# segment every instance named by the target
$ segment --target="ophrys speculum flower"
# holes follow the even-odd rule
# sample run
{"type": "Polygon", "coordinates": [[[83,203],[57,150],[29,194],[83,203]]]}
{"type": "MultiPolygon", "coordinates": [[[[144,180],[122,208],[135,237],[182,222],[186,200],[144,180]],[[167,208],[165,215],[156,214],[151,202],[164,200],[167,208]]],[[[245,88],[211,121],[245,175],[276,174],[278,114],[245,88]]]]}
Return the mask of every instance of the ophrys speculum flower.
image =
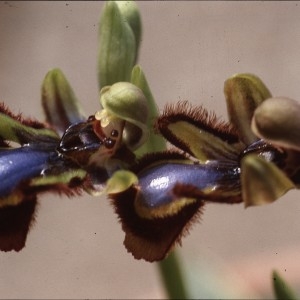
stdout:
{"type": "MultiPolygon", "coordinates": [[[[246,206],[272,202],[299,183],[299,163],[295,151],[267,143],[263,140],[256,137],[249,128],[254,111],[269,95],[265,86],[257,77],[247,74],[242,74],[230,78],[225,84],[225,88],[231,123],[222,122],[201,107],[192,107],[187,101],[167,106],[163,114],[155,120],[155,131],[175,146],[163,152],[150,152],[137,159],[135,153],[147,140],[148,135],[147,118],[148,109],[146,100],[141,90],[131,83],[120,83],[101,89],[101,99],[102,109],[86,119],[82,116],[80,105],[73,99],[57,98],[44,103],[49,125],[28,120],[22,120],[3,107],[0,116],[2,120],[0,161],[2,170],[1,174],[0,245],[2,250],[19,250],[24,246],[28,229],[33,217],[38,194],[47,191],[72,195],[78,194],[84,190],[94,195],[105,191],[110,197],[126,234],[125,245],[135,258],[151,261],[163,259],[187,231],[192,223],[197,220],[206,202],[226,203],[230,204],[244,202],[246,206]],[[57,110],[61,117],[58,122],[51,123],[57,110]],[[9,145],[10,140],[21,145],[15,149],[9,145]]],[[[48,82],[51,75],[62,76],[58,69],[46,76],[48,82]]]]}
{"type": "Polygon", "coordinates": [[[5,251],[12,250],[19,250],[24,247],[27,233],[33,218],[38,194],[49,191],[70,196],[79,194],[84,190],[92,194],[98,194],[102,192],[108,179],[115,170],[128,167],[135,159],[134,150],[147,136],[147,127],[136,118],[136,109],[144,108],[143,115],[147,121],[147,107],[145,98],[141,90],[132,84],[124,82],[105,88],[106,93],[101,93],[100,101],[104,108],[88,118],[84,118],[79,105],[69,85],[60,70],[53,70],[48,73],[43,84],[43,106],[49,123],[44,123],[22,118],[18,115],[14,115],[2,105],[0,109],[1,126],[0,131],[0,182],[0,249],[5,251]],[[114,92],[117,87],[117,94],[122,94],[121,98],[126,100],[123,118],[115,111],[115,105],[111,103],[116,100],[114,92]],[[111,97],[102,99],[109,90],[111,97]]]}
{"type": "Polygon", "coordinates": [[[166,138],[176,148],[165,152],[148,154],[139,161],[131,170],[137,175],[137,181],[128,188],[121,192],[110,193],[116,211],[121,221],[125,235],[124,244],[135,258],[150,261],[161,260],[167,255],[176,242],[181,243],[181,238],[188,230],[191,224],[199,217],[206,202],[225,203],[231,204],[244,202],[245,206],[252,206],[272,202],[281,196],[290,189],[296,187],[299,164],[295,164],[294,155],[287,149],[270,144],[255,136],[250,127],[251,120],[255,109],[267,98],[272,96],[260,79],[250,74],[240,74],[228,79],[225,84],[225,92],[231,123],[220,122],[214,114],[210,114],[201,107],[194,107],[185,102],[167,106],[164,112],[156,121],[156,130],[166,138]]]}
{"type": "MultiPolygon", "coordinates": [[[[125,245],[135,257],[151,261],[163,259],[202,212],[202,208],[206,202],[229,203],[237,203],[244,202],[246,206],[272,202],[298,183],[298,166],[295,162],[295,152],[266,142],[258,138],[249,130],[251,119],[255,109],[270,95],[261,96],[266,89],[257,77],[247,74],[242,74],[229,79],[224,86],[232,123],[219,122],[214,114],[210,114],[201,107],[194,107],[185,102],[166,106],[164,113],[155,121],[155,129],[158,134],[162,134],[174,147],[164,152],[153,152],[142,156],[137,162],[134,152],[147,140],[148,129],[143,119],[147,114],[147,103],[141,90],[129,83],[119,83],[102,89],[101,96],[102,109],[84,120],[76,102],[68,101],[69,109],[74,110],[74,114],[59,113],[65,120],[52,124],[52,128],[59,128],[62,134],[41,123],[21,119],[2,107],[1,117],[5,125],[1,133],[1,165],[2,169],[1,202],[1,210],[2,220],[0,245],[2,250],[21,249],[24,245],[26,236],[33,213],[37,197],[40,192],[49,191],[70,195],[77,194],[84,190],[95,195],[105,190],[111,198],[126,234],[125,245]],[[13,141],[21,145],[17,148],[10,147],[7,141],[13,141]],[[16,215],[22,215],[18,222],[12,225],[16,215]],[[235,102],[237,93],[240,100],[235,102]],[[72,124],[74,118],[79,121],[72,124]],[[230,109],[232,105],[239,108],[230,109]]],[[[66,106],[66,102],[63,98],[56,102],[44,102],[48,116],[48,121],[53,119],[50,114],[66,106]]]]}

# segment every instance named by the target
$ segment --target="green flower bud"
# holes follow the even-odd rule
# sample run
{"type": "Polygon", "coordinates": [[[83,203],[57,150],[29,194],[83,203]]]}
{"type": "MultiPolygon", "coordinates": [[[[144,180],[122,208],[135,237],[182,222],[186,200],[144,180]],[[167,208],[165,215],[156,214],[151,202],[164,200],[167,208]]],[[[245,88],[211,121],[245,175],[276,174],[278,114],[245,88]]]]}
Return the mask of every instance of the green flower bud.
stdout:
{"type": "Polygon", "coordinates": [[[252,121],[251,127],[253,132],[259,137],[269,142],[285,148],[300,150],[300,105],[297,101],[287,98],[279,97],[281,98],[271,98],[263,102],[255,111],[252,121]]]}
{"type": "Polygon", "coordinates": [[[119,82],[109,86],[103,87],[100,92],[100,102],[104,110],[96,113],[95,118],[101,121],[101,126],[104,127],[109,123],[116,118],[126,121],[123,132],[123,141],[130,150],[134,150],[144,143],[148,136],[148,126],[147,128],[148,112],[147,101],[141,89],[128,82],[119,82]]]}
{"type": "Polygon", "coordinates": [[[132,29],[116,3],[112,1],[108,1],[105,5],[100,21],[100,27],[99,32],[100,36],[99,41],[98,71],[99,84],[101,88],[107,85],[111,85],[120,81],[129,81],[132,68],[134,65],[137,54],[137,43],[132,29]]]}
{"type": "Polygon", "coordinates": [[[278,199],[283,195],[289,190],[295,188],[295,186],[291,180],[274,164],[271,162],[269,162],[255,154],[249,154],[244,157],[241,162],[241,177],[242,193],[242,197],[244,201],[245,207],[261,205],[271,203],[278,199]]]}
{"type": "Polygon", "coordinates": [[[138,51],[141,38],[142,30],[142,26],[141,19],[138,7],[135,1],[116,1],[116,5],[117,4],[121,14],[128,23],[134,34],[136,43],[136,57],[135,62],[137,59],[138,51]]]}
{"type": "Polygon", "coordinates": [[[80,105],[69,83],[64,75],[60,69],[53,69],[48,72],[45,77],[43,81],[41,90],[42,102],[43,107],[46,117],[47,122],[51,124],[58,132],[61,135],[71,124],[79,122],[85,119],[80,105]]]}
{"type": "Polygon", "coordinates": [[[236,74],[230,78],[225,81],[224,90],[225,95],[227,104],[227,109],[230,121],[238,131],[241,140],[246,144],[250,144],[256,140],[257,138],[251,130],[250,126],[252,117],[255,109],[267,98],[272,97],[269,91],[262,81],[256,76],[251,74],[236,74]]]}

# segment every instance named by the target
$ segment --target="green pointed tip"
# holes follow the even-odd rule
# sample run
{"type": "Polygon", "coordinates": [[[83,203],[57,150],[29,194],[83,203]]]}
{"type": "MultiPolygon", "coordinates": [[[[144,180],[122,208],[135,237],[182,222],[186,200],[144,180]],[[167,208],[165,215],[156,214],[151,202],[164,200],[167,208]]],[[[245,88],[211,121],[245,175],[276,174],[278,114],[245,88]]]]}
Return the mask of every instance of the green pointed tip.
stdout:
{"type": "Polygon", "coordinates": [[[295,293],[285,280],[280,276],[278,272],[274,270],[272,273],[272,276],[273,288],[276,299],[280,300],[282,299],[284,299],[295,300],[300,298],[296,296],[295,293]]]}
{"type": "Polygon", "coordinates": [[[133,173],[129,171],[124,170],[120,170],[115,172],[114,173],[107,182],[106,185],[106,191],[105,189],[106,194],[113,194],[122,192],[128,189],[129,187],[138,182],[138,180],[137,176],[133,173]]]}

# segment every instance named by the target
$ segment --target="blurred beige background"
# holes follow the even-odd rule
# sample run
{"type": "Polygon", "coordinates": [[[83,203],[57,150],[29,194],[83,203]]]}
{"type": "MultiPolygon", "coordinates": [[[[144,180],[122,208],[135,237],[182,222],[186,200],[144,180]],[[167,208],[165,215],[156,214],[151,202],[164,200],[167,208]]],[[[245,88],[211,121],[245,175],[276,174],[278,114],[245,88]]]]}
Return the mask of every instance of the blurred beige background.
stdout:
{"type": "MultiPolygon", "coordinates": [[[[143,37],[139,61],[147,76],[153,93],[162,109],[165,103],[186,99],[195,104],[202,104],[223,118],[227,118],[223,90],[223,81],[234,73],[251,72],[261,77],[274,95],[300,99],[300,2],[171,2],[141,2],[137,4],[140,8],[143,24],[143,37]]],[[[41,198],[36,224],[28,237],[26,249],[19,253],[0,253],[0,298],[165,298],[156,265],[134,260],[122,245],[124,235],[106,198],[94,198],[87,196],[71,199],[45,195],[41,198]]],[[[179,252],[188,274],[187,278],[195,297],[243,298],[271,296],[271,270],[276,267],[292,285],[300,284],[300,258],[299,254],[300,238],[299,215],[300,211],[299,192],[292,191],[273,205],[246,209],[241,205],[207,205],[200,224],[194,226],[179,252]]],[[[99,110],[96,71],[98,21],[104,2],[36,2],[0,1],[0,98],[16,112],[22,112],[26,115],[43,119],[40,101],[40,85],[47,71],[55,67],[60,67],[68,78],[88,114],[99,110]]]]}

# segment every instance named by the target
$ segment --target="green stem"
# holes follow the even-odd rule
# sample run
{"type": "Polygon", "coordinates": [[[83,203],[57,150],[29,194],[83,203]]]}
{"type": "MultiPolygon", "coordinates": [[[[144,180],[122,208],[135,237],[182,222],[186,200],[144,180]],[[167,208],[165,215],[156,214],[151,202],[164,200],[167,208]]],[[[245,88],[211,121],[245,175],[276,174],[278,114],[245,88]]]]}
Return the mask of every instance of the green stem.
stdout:
{"type": "Polygon", "coordinates": [[[180,264],[180,260],[178,258],[176,251],[172,251],[167,258],[162,261],[158,263],[159,271],[168,295],[168,299],[188,299],[188,297],[184,281],[184,278],[180,264]]]}

